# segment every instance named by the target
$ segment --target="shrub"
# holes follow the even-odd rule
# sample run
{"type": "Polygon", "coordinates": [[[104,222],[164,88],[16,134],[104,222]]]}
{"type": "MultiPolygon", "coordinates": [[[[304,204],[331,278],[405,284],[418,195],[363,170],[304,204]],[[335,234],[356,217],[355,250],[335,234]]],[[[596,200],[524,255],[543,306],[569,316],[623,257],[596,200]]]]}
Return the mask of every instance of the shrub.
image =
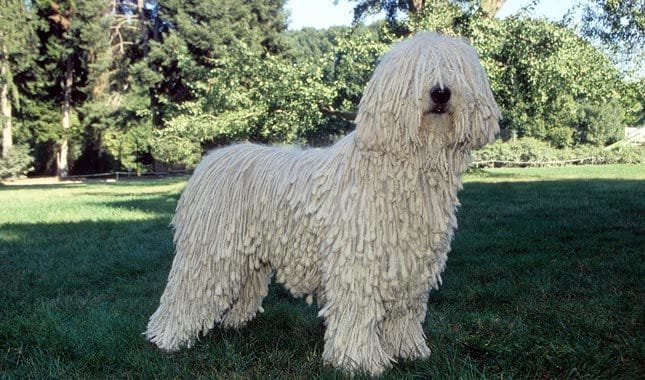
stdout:
{"type": "Polygon", "coordinates": [[[621,148],[609,150],[605,149],[597,149],[597,154],[596,156],[599,164],[638,164],[645,163],[645,147],[641,146],[626,146],[621,148]]]}
{"type": "Polygon", "coordinates": [[[29,171],[33,170],[34,159],[31,155],[28,146],[24,145],[14,145],[5,159],[0,159],[0,179],[17,178],[26,175],[29,171]]]}
{"type": "Polygon", "coordinates": [[[554,147],[562,149],[570,146],[573,140],[572,137],[573,132],[570,128],[566,127],[555,127],[548,132],[547,137],[550,142],[554,147]]]}
{"type": "Polygon", "coordinates": [[[613,100],[601,105],[587,103],[583,104],[578,111],[577,118],[573,125],[575,132],[573,137],[576,144],[590,144],[600,146],[608,145],[616,142],[624,137],[624,107],[618,102],[613,100]]]}
{"type": "MultiPolygon", "coordinates": [[[[636,164],[645,163],[645,146],[625,146],[615,149],[607,149],[600,146],[584,145],[559,149],[546,142],[531,138],[523,138],[512,142],[504,142],[500,141],[473,152],[473,158],[475,162],[488,161],[503,161],[515,163],[535,163],[557,161],[563,161],[584,158],[591,158],[583,163],[606,164],[636,164]]],[[[511,165],[498,163],[497,165],[511,165]]]]}
{"type": "Polygon", "coordinates": [[[555,149],[547,143],[533,138],[525,138],[510,142],[503,142],[499,141],[473,153],[475,161],[487,161],[491,160],[517,162],[549,161],[558,159],[558,155],[555,149]]]}

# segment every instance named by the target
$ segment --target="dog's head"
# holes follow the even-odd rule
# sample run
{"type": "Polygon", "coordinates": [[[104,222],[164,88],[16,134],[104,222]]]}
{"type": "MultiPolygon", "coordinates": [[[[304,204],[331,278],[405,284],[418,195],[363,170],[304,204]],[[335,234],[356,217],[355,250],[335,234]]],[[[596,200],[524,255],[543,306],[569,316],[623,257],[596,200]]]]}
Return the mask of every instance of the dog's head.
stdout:
{"type": "Polygon", "coordinates": [[[471,147],[479,147],[494,141],[499,128],[500,111],[495,101],[486,75],[473,48],[463,39],[442,36],[434,33],[424,32],[394,45],[380,60],[363,94],[356,119],[358,138],[361,144],[371,149],[389,151],[417,151],[440,147],[456,147],[469,151],[471,147]]]}

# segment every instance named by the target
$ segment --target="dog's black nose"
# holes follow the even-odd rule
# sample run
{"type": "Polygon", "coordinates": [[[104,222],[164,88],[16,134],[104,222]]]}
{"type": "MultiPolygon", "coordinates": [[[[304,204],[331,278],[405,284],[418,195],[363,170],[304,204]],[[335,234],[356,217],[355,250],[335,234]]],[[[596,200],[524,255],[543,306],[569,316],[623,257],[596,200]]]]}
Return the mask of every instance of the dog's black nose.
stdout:
{"type": "Polygon", "coordinates": [[[430,93],[431,99],[437,104],[441,105],[445,104],[449,101],[451,96],[451,92],[449,88],[445,86],[443,88],[437,85],[431,88],[430,93]]]}

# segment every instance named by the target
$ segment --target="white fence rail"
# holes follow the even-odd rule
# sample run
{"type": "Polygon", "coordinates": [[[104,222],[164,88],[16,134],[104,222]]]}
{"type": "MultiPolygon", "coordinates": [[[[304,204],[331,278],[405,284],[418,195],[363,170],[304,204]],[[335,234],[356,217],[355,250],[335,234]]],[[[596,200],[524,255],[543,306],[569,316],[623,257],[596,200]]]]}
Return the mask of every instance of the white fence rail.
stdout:
{"type": "Polygon", "coordinates": [[[131,178],[131,179],[147,177],[160,177],[171,176],[184,175],[192,173],[192,171],[184,170],[170,170],[172,171],[158,172],[141,173],[122,171],[117,171],[111,172],[90,174],[76,175],[66,176],[61,179],[63,180],[86,179],[99,178],[114,177],[117,181],[122,178],[131,178]]]}
{"type": "Polygon", "coordinates": [[[597,157],[582,157],[584,158],[579,158],[567,160],[553,161],[513,161],[493,160],[489,160],[472,162],[469,166],[476,167],[516,167],[539,166],[556,166],[573,164],[594,163],[597,159],[597,157]]]}
{"type": "MultiPolygon", "coordinates": [[[[552,161],[514,161],[492,160],[488,160],[472,162],[469,166],[478,168],[485,167],[518,167],[541,166],[554,166],[589,163],[593,163],[599,158],[595,157],[585,157],[568,160],[552,161]]],[[[106,178],[113,177],[117,180],[124,178],[161,177],[192,174],[192,171],[186,170],[172,170],[170,171],[158,172],[140,173],[123,171],[67,176],[62,179],[64,180],[106,178]]]]}

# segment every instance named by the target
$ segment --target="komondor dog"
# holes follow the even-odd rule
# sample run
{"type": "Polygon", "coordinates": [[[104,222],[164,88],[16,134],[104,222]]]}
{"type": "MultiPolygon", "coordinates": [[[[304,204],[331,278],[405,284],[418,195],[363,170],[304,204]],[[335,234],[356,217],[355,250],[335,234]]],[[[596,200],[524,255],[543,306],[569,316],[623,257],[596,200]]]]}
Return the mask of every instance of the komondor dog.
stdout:
{"type": "Polygon", "coordinates": [[[461,175],[469,164],[471,148],[494,141],[500,113],[475,50],[462,40],[425,32],[398,43],[382,57],[363,93],[356,119],[356,130],[328,149],[298,149],[242,144],[214,150],[198,165],[181,196],[173,221],[176,254],[158,310],[151,316],[145,336],[165,351],[174,351],[193,342],[216,325],[238,328],[263,311],[261,304],[273,274],[295,296],[304,296],[310,304],[315,295],[326,327],[323,361],[350,372],[365,371],[376,376],[398,358],[424,358],[430,354],[423,328],[429,291],[438,287],[457,222],[455,214],[461,175]]]}

